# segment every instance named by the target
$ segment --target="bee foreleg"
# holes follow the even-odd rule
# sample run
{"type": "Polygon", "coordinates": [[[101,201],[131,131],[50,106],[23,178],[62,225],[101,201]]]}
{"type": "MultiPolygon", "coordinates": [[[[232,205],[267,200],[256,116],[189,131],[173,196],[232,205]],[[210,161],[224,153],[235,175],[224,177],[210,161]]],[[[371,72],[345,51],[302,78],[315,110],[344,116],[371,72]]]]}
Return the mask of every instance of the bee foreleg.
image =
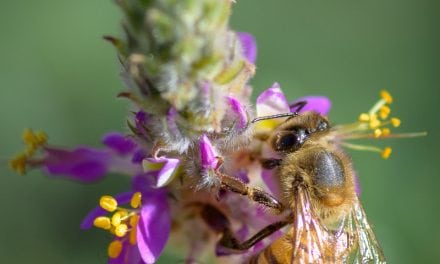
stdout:
{"type": "Polygon", "coordinates": [[[243,242],[238,241],[234,236],[230,229],[225,230],[222,237],[218,243],[223,247],[230,249],[237,250],[246,250],[250,248],[260,241],[269,236],[278,230],[291,223],[288,220],[276,222],[267,226],[261,230],[253,236],[247,240],[243,242]]]}
{"type": "Polygon", "coordinates": [[[275,197],[268,193],[262,190],[256,188],[250,187],[246,184],[240,180],[236,178],[217,172],[221,179],[221,188],[230,191],[249,197],[252,200],[267,207],[275,209],[279,212],[281,212],[284,210],[284,206],[275,197]]]}

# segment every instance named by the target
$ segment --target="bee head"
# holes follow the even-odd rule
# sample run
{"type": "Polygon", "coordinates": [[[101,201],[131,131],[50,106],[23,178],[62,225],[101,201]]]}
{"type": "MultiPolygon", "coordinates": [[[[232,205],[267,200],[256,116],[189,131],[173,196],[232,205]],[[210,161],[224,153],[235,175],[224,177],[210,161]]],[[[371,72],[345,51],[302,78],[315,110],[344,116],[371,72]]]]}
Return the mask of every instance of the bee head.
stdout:
{"type": "Polygon", "coordinates": [[[288,153],[293,152],[297,150],[311,137],[316,134],[325,132],[330,128],[329,124],[326,118],[315,112],[307,112],[300,115],[291,118],[287,120],[283,123],[276,129],[272,135],[270,140],[272,147],[275,151],[280,152],[288,153]]]}

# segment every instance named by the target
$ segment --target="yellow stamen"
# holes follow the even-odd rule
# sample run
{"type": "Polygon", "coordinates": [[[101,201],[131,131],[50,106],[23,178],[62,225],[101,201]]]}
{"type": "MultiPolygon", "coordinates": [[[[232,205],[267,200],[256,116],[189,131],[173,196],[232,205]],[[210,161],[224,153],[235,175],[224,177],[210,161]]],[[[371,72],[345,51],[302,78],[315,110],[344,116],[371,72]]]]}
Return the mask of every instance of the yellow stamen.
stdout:
{"type": "Polygon", "coordinates": [[[374,130],[374,137],[377,138],[378,138],[382,135],[383,131],[381,129],[377,128],[374,130]]]}
{"type": "Polygon", "coordinates": [[[95,218],[93,223],[95,227],[101,228],[106,230],[110,229],[111,225],[110,223],[110,219],[109,218],[104,216],[100,216],[100,217],[95,218]]]}
{"type": "Polygon", "coordinates": [[[117,226],[114,231],[116,236],[121,237],[125,236],[126,232],[127,234],[128,228],[126,224],[121,224],[117,226]]]}
{"type": "Polygon", "coordinates": [[[109,212],[112,212],[116,210],[118,204],[116,200],[111,196],[105,195],[106,196],[102,196],[99,203],[101,207],[105,210],[109,212]]]}
{"type": "Polygon", "coordinates": [[[399,127],[401,123],[401,120],[397,118],[391,118],[390,120],[391,124],[395,127],[399,127]]]}
{"type": "Polygon", "coordinates": [[[370,119],[370,115],[366,113],[361,113],[359,116],[358,120],[361,122],[368,122],[370,119]]]}
{"type": "Polygon", "coordinates": [[[135,228],[131,229],[131,230],[129,234],[129,242],[131,245],[135,245],[137,242],[137,232],[136,228],[135,228]]]}
{"type": "Polygon", "coordinates": [[[138,208],[140,206],[141,202],[142,194],[139,192],[135,192],[137,193],[134,193],[131,199],[130,205],[134,208],[138,208]]]}
{"type": "Polygon", "coordinates": [[[139,219],[139,215],[134,215],[130,217],[129,223],[132,228],[136,227],[138,223],[139,219]]]}
{"type": "Polygon", "coordinates": [[[388,159],[392,152],[392,149],[390,147],[386,147],[381,153],[382,158],[384,159],[388,159]]]}
{"type": "Polygon", "coordinates": [[[111,242],[108,247],[108,256],[111,258],[117,258],[120,254],[122,250],[122,242],[118,240],[115,240],[111,242]]]}
{"type": "Polygon", "coordinates": [[[47,141],[47,136],[44,132],[38,131],[35,133],[30,129],[26,129],[23,133],[22,139],[27,146],[27,150],[28,155],[32,155],[37,148],[41,145],[44,145],[47,141]]]}
{"type": "Polygon", "coordinates": [[[116,212],[112,217],[111,220],[111,224],[116,227],[120,225],[121,223],[122,217],[120,212],[116,212]]]}
{"type": "Polygon", "coordinates": [[[379,115],[382,120],[383,118],[383,120],[387,118],[391,112],[391,109],[387,106],[385,105],[381,107],[379,111],[379,115]]]}
{"type": "Polygon", "coordinates": [[[393,99],[391,95],[388,91],[384,90],[383,90],[380,92],[380,96],[387,104],[391,104],[393,101],[393,99]]]}
{"type": "Polygon", "coordinates": [[[383,128],[382,130],[382,134],[383,136],[387,136],[391,134],[391,132],[389,128],[383,128]]]}
{"type": "Polygon", "coordinates": [[[374,129],[380,126],[381,124],[381,123],[377,118],[376,116],[375,118],[371,118],[370,122],[369,123],[369,127],[372,129],[374,129]]]}
{"type": "Polygon", "coordinates": [[[11,168],[12,169],[21,175],[22,175],[26,174],[26,170],[28,157],[29,156],[24,153],[20,153],[22,154],[19,154],[12,159],[10,160],[9,164],[11,168]]]}

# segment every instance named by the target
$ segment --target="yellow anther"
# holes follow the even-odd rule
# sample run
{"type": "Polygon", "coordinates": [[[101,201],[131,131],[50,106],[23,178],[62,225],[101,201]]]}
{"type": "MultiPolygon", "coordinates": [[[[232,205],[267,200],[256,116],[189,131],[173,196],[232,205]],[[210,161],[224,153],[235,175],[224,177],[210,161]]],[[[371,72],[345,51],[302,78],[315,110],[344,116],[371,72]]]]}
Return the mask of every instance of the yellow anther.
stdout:
{"type": "Polygon", "coordinates": [[[135,245],[137,242],[137,232],[136,228],[134,228],[130,230],[129,237],[129,242],[131,245],[135,245]]]}
{"type": "Polygon", "coordinates": [[[385,136],[389,136],[387,135],[391,134],[391,132],[389,128],[383,128],[382,131],[382,135],[385,136]]]}
{"type": "Polygon", "coordinates": [[[115,240],[111,242],[108,247],[108,256],[111,258],[117,258],[120,254],[122,250],[122,242],[118,240],[115,240]]]}
{"type": "Polygon", "coordinates": [[[383,90],[380,92],[380,96],[387,104],[391,104],[393,101],[393,99],[391,95],[388,91],[384,90],[383,90]]]}
{"type": "Polygon", "coordinates": [[[22,175],[26,174],[26,169],[27,165],[28,157],[25,153],[22,153],[10,160],[9,164],[11,168],[12,169],[22,175]]]}
{"type": "Polygon", "coordinates": [[[101,228],[106,230],[110,229],[111,225],[110,223],[110,219],[108,217],[102,216],[98,216],[100,217],[95,218],[93,223],[95,227],[101,228]]]}
{"type": "Polygon", "coordinates": [[[116,212],[112,217],[111,220],[111,224],[116,227],[120,225],[121,223],[122,217],[120,212],[116,212]]]}
{"type": "Polygon", "coordinates": [[[141,203],[142,194],[139,192],[135,192],[137,193],[134,193],[131,199],[130,205],[134,208],[138,208],[141,203]]]}
{"type": "Polygon", "coordinates": [[[381,122],[376,118],[375,119],[371,119],[369,123],[369,127],[372,129],[374,129],[380,126],[381,122]]]}
{"type": "Polygon", "coordinates": [[[129,223],[132,228],[136,227],[138,223],[139,219],[139,215],[134,215],[130,217],[129,223]]]}
{"type": "Polygon", "coordinates": [[[101,207],[102,208],[107,211],[110,212],[111,212],[115,211],[118,205],[117,201],[111,196],[104,195],[106,196],[102,196],[99,203],[101,207]]]}
{"type": "Polygon", "coordinates": [[[30,129],[26,129],[23,133],[23,136],[22,136],[24,143],[28,145],[28,146],[32,146],[34,147],[45,144],[47,141],[47,136],[44,132],[40,131],[39,131],[35,133],[30,129]]]}
{"type": "Polygon", "coordinates": [[[121,237],[125,236],[126,232],[127,234],[128,228],[126,224],[121,224],[117,226],[114,231],[116,236],[121,237]]]}
{"type": "Polygon", "coordinates": [[[358,120],[361,122],[368,122],[370,119],[370,115],[366,113],[361,113],[359,116],[358,120]]]}
{"type": "Polygon", "coordinates": [[[379,138],[382,134],[383,132],[380,128],[376,128],[374,131],[374,136],[375,138],[379,138]]]}
{"type": "Polygon", "coordinates": [[[387,106],[385,105],[381,107],[379,111],[379,115],[381,119],[386,119],[391,112],[391,109],[387,106]]]}
{"type": "Polygon", "coordinates": [[[397,118],[391,118],[390,120],[391,124],[395,127],[399,127],[401,123],[401,120],[397,118]]]}
{"type": "Polygon", "coordinates": [[[384,159],[388,159],[392,152],[392,149],[390,147],[386,147],[381,153],[382,158],[384,159]]]}

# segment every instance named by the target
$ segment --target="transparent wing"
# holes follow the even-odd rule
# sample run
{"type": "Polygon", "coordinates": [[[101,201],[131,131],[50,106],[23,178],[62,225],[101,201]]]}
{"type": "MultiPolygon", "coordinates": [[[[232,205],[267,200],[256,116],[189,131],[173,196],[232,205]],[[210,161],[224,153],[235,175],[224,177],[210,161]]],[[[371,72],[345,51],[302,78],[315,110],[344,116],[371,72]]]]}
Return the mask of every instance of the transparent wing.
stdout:
{"type": "Polygon", "coordinates": [[[344,226],[344,230],[354,241],[350,246],[348,254],[346,258],[346,263],[360,264],[369,263],[373,264],[386,263],[386,261],[381,248],[375,236],[371,227],[368,222],[367,217],[359,201],[356,201],[350,214],[346,220],[344,226]]]}
{"type": "Polygon", "coordinates": [[[298,188],[295,205],[294,220],[294,227],[291,236],[293,246],[292,250],[291,263],[334,263],[336,259],[333,251],[329,250],[329,245],[333,245],[334,243],[333,235],[327,231],[325,227],[320,223],[318,218],[314,214],[308,193],[302,187],[298,188]]]}
{"type": "Polygon", "coordinates": [[[291,263],[295,264],[304,263],[350,263],[355,264],[386,263],[381,249],[367,220],[365,213],[359,201],[355,202],[351,211],[341,222],[339,226],[336,230],[329,230],[322,224],[314,212],[308,192],[300,187],[297,192],[294,216],[294,227],[290,236],[293,246],[292,248],[291,263]]]}

